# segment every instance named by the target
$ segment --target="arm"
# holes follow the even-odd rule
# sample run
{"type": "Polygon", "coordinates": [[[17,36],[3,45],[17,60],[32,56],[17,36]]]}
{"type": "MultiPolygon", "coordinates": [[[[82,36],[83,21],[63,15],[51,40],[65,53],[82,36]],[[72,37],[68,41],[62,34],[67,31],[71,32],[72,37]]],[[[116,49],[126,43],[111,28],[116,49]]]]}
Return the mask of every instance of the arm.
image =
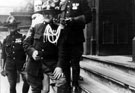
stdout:
{"type": "Polygon", "coordinates": [[[5,62],[2,58],[1,63],[2,61],[2,68],[1,75],[5,77],[7,74],[7,73],[5,69],[5,62]]]}
{"type": "Polygon", "coordinates": [[[65,54],[63,47],[64,42],[63,44],[64,40],[63,37],[64,39],[63,35],[61,35],[57,45],[58,45],[58,61],[55,69],[53,73],[55,78],[59,79],[59,78],[64,76],[62,69],[64,66],[64,56],[65,58],[64,52],[65,54]]]}
{"type": "Polygon", "coordinates": [[[5,65],[6,59],[5,46],[6,39],[4,39],[2,46],[2,54],[1,58],[2,66],[2,70],[1,74],[2,76],[6,76],[7,74],[5,70],[5,65]]]}
{"type": "Polygon", "coordinates": [[[88,4],[88,1],[86,0],[80,0],[81,2],[81,10],[83,13],[83,15],[79,17],[81,18],[79,19],[83,18],[84,19],[86,24],[92,21],[92,14],[91,9],[88,4]]]}
{"type": "Polygon", "coordinates": [[[39,60],[38,51],[34,48],[33,43],[34,39],[35,29],[33,28],[34,29],[30,29],[28,32],[26,37],[23,42],[24,51],[28,54],[28,56],[32,57],[34,60],[39,60]]]}
{"type": "Polygon", "coordinates": [[[34,28],[30,28],[23,42],[24,51],[30,56],[32,57],[32,55],[35,50],[33,46],[32,47],[33,43],[33,41],[34,37],[33,39],[34,35],[34,28]]]}
{"type": "Polygon", "coordinates": [[[1,55],[2,63],[2,68],[4,71],[5,66],[6,56],[5,47],[6,39],[4,39],[2,46],[2,57],[1,55]]]}

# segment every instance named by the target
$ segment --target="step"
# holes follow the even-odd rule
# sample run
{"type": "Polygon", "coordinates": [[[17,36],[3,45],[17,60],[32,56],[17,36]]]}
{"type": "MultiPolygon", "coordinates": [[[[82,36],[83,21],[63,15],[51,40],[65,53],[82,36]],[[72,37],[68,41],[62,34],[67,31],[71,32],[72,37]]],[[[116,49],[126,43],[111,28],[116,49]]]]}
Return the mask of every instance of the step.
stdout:
{"type": "MultiPolygon", "coordinates": [[[[121,86],[121,85],[113,81],[112,81],[108,79],[106,77],[103,77],[99,75],[94,73],[92,73],[84,69],[83,69],[85,71],[85,73],[87,73],[88,76],[90,79],[88,79],[89,81],[90,79],[94,80],[95,82],[98,82],[100,84],[107,87],[110,89],[118,93],[135,93],[135,91],[131,90],[129,88],[121,86]]],[[[88,84],[87,85],[83,82],[85,85],[83,87],[88,90],[90,86],[88,84]],[[86,85],[86,86],[85,85],[86,85]]],[[[83,77],[88,78],[86,76],[83,77]]],[[[99,93],[98,91],[97,93],[99,93]]],[[[91,89],[90,89],[91,90],[91,89]]],[[[88,92],[89,93],[89,92],[88,92]]],[[[90,92],[91,93],[91,92],[90,92]]]]}
{"type": "Polygon", "coordinates": [[[132,57],[124,56],[97,56],[87,55],[83,55],[83,58],[97,61],[101,61],[101,62],[110,64],[117,65],[129,68],[134,69],[135,69],[135,62],[132,61],[132,57]]]}
{"type": "Polygon", "coordinates": [[[134,69],[135,65],[134,67],[135,63],[133,62],[131,62],[131,57],[119,56],[112,56],[108,57],[108,56],[103,57],[99,56],[87,56],[83,57],[83,59],[87,60],[91,60],[88,62],[92,62],[92,63],[92,64],[96,64],[102,66],[106,68],[110,68],[111,69],[125,74],[126,73],[130,75],[135,76],[135,67],[134,69]],[[91,61],[95,61],[93,62],[91,61]]]}
{"type": "Polygon", "coordinates": [[[88,93],[119,93],[117,92],[116,92],[108,87],[104,85],[89,77],[89,75],[83,70],[81,70],[81,74],[79,74],[83,77],[83,81],[81,81],[79,82],[81,87],[85,88],[86,90],[87,88],[88,93]]]}
{"type": "Polygon", "coordinates": [[[135,76],[134,75],[130,75],[126,73],[123,73],[115,71],[111,69],[106,68],[95,64],[90,63],[90,60],[86,60],[81,62],[80,63],[81,68],[85,69],[89,71],[97,74],[101,76],[105,77],[110,80],[118,83],[124,86],[128,86],[132,89],[135,89],[135,76]]]}

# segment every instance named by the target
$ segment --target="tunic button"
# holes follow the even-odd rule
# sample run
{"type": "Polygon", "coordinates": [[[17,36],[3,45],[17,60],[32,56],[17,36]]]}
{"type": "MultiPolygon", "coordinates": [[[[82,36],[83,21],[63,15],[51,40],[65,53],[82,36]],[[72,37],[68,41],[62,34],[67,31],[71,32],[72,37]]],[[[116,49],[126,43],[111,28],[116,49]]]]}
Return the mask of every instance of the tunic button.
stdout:
{"type": "Polygon", "coordinates": [[[15,53],[13,50],[13,55],[15,53]]]}
{"type": "Polygon", "coordinates": [[[40,58],[43,59],[43,57],[40,58]]]}
{"type": "Polygon", "coordinates": [[[15,60],[15,57],[12,58],[15,60]]]}
{"type": "Polygon", "coordinates": [[[41,50],[44,51],[44,49],[41,50]]]}
{"type": "Polygon", "coordinates": [[[69,12],[70,11],[67,11],[67,15],[69,12]]]}
{"type": "Polygon", "coordinates": [[[70,7],[68,6],[67,6],[68,8],[70,7]]]}
{"type": "Polygon", "coordinates": [[[13,48],[15,47],[14,45],[13,48]]]}

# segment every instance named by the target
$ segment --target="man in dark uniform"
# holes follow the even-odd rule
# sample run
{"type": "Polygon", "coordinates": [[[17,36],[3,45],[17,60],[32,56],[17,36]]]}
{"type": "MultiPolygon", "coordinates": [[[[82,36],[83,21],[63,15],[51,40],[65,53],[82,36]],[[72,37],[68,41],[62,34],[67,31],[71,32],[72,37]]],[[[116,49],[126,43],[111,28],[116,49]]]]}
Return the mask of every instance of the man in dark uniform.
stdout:
{"type": "MultiPolygon", "coordinates": [[[[3,70],[2,74],[7,76],[9,82],[10,88],[10,93],[16,93],[16,88],[17,78],[18,72],[20,73],[22,69],[25,62],[26,57],[25,54],[25,53],[23,49],[23,44],[22,44],[24,37],[22,34],[20,34],[18,29],[17,26],[19,22],[16,22],[15,17],[13,16],[9,16],[6,21],[4,25],[4,26],[8,27],[8,30],[10,34],[4,39],[2,47],[2,56],[3,70]]],[[[25,78],[23,78],[24,81],[22,93],[28,93],[29,86],[25,78]]],[[[24,76],[25,75],[21,76],[24,77],[24,76]]]]}
{"type": "MultiPolygon", "coordinates": [[[[30,29],[28,34],[25,40],[24,41],[24,48],[27,53],[29,57],[29,62],[28,62],[26,70],[28,75],[28,81],[31,86],[32,90],[32,93],[41,93],[43,86],[42,79],[43,81],[43,74],[47,74],[48,75],[50,79],[56,80],[55,84],[57,87],[57,93],[69,93],[64,89],[66,89],[66,85],[65,87],[66,82],[64,76],[62,72],[62,65],[58,60],[59,46],[58,38],[56,34],[59,30],[60,32],[60,26],[56,24],[53,22],[53,18],[59,13],[59,10],[56,10],[55,3],[53,4],[49,4],[54,2],[49,2],[52,0],[46,0],[43,5],[43,10],[38,12],[41,13],[42,13],[44,17],[44,21],[41,23],[35,25],[31,28],[30,29]],[[55,6],[50,6],[53,5],[55,6]]],[[[48,93],[48,91],[43,91],[44,93],[48,93]]],[[[47,80],[43,82],[48,82],[47,80]]],[[[40,19],[39,17],[38,19],[40,19]]],[[[44,86],[46,86],[45,84],[44,86]]]]}
{"type": "Polygon", "coordinates": [[[68,84],[70,85],[70,67],[72,67],[72,74],[73,78],[72,87],[73,85],[72,90],[73,92],[78,93],[79,87],[78,83],[80,71],[80,67],[79,63],[83,52],[83,42],[85,41],[84,36],[83,29],[85,28],[85,24],[89,23],[92,19],[92,16],[90,6],[89,8],[87,0],[61,0],[60,5],[62,13],[60,14],[60,18],[61,22],[64,22],[65,24],[64,30],[62,34],[63,38],[63,51],[61,51],[61,59],[62,63],[65,63],[64,71],[67,79],[68,84]]]}

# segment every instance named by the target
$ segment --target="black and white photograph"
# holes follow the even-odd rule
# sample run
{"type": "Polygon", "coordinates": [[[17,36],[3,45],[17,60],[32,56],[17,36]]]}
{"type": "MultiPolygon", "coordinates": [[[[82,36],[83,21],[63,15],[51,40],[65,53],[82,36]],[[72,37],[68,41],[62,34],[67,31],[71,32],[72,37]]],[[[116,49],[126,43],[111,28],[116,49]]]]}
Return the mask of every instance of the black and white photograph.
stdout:
{"type": "Polygon", "coordinates": [[[0,93],[135,93],[135,0],[0,0],[0,93]]]}

